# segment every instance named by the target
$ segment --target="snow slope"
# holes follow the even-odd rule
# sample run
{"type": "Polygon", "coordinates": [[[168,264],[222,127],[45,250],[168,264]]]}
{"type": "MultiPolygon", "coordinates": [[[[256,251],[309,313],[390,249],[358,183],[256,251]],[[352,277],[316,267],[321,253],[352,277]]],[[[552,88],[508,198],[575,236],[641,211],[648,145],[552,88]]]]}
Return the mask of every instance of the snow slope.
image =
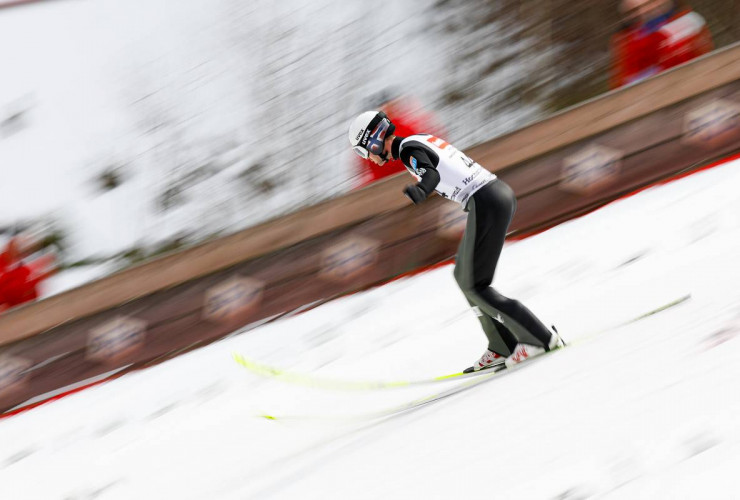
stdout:
{"type": "Polygon", "coordinates": [[[457,371],[471,364],[485,348],[485,339],[454,282],[450,266],[333,302],[299,316],[278,321],[20,415],[0,421],[0,499],[249,498],[388,498],[622,499],[740,498],[734,472],[740,460],[740,392],[735,388],[740,376],[740,296],[737,257],[740,252],[740,159],[670,184],[650,189],[534,237],[506,246],[495,282],[501,292],[520,299],[545,320],[556,324],[571,347],[441,402],[380,421],[341,419],[393,406],[450,387],[460,382],[375,392],[345,392],[305,388],[251,375],[230,359],[233,351],[295,371],[359,380],[415,379],[457,371]],[[630,320],[688,293],[692,299],[660,313],[626,324],[630,320]],[[434,308],[432,318],[417,313],[428,303],[434,308]]]}

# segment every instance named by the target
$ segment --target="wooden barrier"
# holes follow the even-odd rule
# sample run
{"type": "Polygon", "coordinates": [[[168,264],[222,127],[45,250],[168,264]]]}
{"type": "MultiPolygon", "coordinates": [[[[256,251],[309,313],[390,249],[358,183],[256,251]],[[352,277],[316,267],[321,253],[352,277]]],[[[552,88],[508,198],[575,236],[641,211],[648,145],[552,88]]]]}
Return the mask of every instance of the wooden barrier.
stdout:
{"type": "MultiPolygon", "coordinates": [[[[215,241],[164,257],[0,316],[0,409],[6,409],[33,396],[115,370],[145,365],[219,338],[239,328],[381,282],[398,275],[454,256],[466,215],[456,204],[434,197],[420,207],[410,206],[399,191],[410,180],[405,174],[380,182],[370,187],[215,241]]],[[[515,235],[543,229],[589,210],[633,190],[740,150],[740,46],[734,46],[629,88],[623,89],[467,151],[472,157],[493,170],[516,190],[520,205],[511,227],[515,235]]]]}

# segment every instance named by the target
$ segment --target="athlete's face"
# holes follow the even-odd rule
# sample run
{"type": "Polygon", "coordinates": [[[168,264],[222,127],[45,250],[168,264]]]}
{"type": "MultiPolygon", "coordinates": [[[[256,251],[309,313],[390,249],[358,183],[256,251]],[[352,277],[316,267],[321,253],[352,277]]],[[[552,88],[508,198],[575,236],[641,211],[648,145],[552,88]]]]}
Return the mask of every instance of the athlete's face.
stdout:
{"type": "Polygon", "coordinates": [[[392,136],[385,138],[383,146],[383,150],[382,155],[385,159],[379,155],[374,154],[370,153],[368,159],[376,164],[380,166],[384,165],[390,158],[390,150],[392,142],[392,136]]]}

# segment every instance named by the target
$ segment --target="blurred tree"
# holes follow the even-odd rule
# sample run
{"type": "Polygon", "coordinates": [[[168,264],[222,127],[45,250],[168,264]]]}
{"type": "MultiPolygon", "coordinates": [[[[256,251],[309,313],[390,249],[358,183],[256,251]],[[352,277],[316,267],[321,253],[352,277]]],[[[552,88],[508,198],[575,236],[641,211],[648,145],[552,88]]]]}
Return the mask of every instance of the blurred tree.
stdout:
{"type": "Polygon", "coordinates": [[[99,190],[103,192],[110,191],[120,186],[125,181],[124,166],[116,164],[112,164],[103,168],[95,178],[94,180],[99,190]]]}
{"type": "Polygon", "coordinates": [[[24,129],[29,123],[29,116],[35,104],[34,99],[32,95],[25,95],[6,104],[0,107],[0,138],[8,137],[24,129]]]}
{"type": "MultiPolygon", "coordinates": [[[[420,0],[406,2],[348,3],[341,0],[323,0],[311,3],[223,0],[214,3],[214,16],[201,24],[192,23],[186,50],[167,50],[148,60],[146,50],[136,54],[143,59],[116,63],[135,129],[125,161],[142,199],[162,213],[141,210],[141,241],[166,241],[185,231],[193,241],[225,230],[232,231],[347,191],[353,183],[346,143],[346,125],[372,94],[389,87],[416,94],[426,109],[435,113],[454,141],[462,146],[478,143],[608,90],[609,39],[620,23],[619,0],[420,0]]],[[[691,4],[707,18],[719,47],[738,39],[738,0],[698,0],[691,4]]],[[[114,173],[103,173],[102,185],[113,187],[121,181],[114,173]]]]}

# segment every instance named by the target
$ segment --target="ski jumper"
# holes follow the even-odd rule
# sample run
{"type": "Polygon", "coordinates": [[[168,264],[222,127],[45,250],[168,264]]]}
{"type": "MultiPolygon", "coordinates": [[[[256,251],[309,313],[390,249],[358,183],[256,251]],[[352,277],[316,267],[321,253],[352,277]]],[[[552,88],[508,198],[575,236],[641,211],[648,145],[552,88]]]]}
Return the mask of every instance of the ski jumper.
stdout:
{"type": "Polygon", "coordinates": [[[492,281],[503,246],[506,234],[516,208],[516,199],[512,189],[508,185],[457,149],[443,140],[428,134],[418,134],[404,138],[398,137],[393,141],[391,154],[395,158],[400,158],[410,173],[419,180],[417,186],[424,190],[427,195],[434,191],[445,198],[459,203],[468,214],[465,231],[457,253],[454,276],[460,288],[476,314],[488,339],[490,350],[504,356],[509,356],[519,341],[548,348],[551,333],[543,323],[528,309],[518,301],[504,296],[491,287],[492,281]]]}

